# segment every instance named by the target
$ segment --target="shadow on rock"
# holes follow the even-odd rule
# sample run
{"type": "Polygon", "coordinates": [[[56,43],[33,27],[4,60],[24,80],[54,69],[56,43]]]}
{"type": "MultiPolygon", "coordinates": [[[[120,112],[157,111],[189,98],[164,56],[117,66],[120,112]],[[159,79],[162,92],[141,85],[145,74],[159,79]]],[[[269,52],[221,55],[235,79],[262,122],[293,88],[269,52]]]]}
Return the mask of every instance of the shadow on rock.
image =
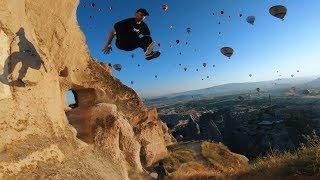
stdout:
{"type": "Polygon", "coordinates": [[[24,87],[27,86],[33,86],[37,84],[35,82],[25,81],[23,79],[26,75],[29,68],[35,69],[36,70],[40,70],[42,64],[44,66],[46,73],[47,71],[41,58],[34,46],[30,41],[26,38],[24,29],[20,28],[18,32],[16,34],[18,38],[19,36],[19,41],[18,45],[19,47],[19,51],[11,53],[9,57],[6,60],[4,66],[4,70],[8,65],[8,71],[6,74],[5,72],[1,75],[0,76],[0,81],[4,84],[6,84],[12,86],[24,87]],[[18,78],[15,80],[9,81],[8,77],[13,71],[18,63],[22,64],[21,69],[20,67],[18,78]]]}

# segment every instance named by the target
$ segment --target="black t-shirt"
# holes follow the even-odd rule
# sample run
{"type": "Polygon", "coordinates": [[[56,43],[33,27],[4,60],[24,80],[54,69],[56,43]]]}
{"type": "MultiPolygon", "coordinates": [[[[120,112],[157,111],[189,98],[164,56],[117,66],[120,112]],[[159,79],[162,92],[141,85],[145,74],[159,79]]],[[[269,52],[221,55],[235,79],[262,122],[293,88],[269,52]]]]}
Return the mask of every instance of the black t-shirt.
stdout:
{"type": "Polygon", "coordinates": [[[127,39],[139,37],[141,35],[150,35],[150,31],[147,25],[143,22],[142,22],[139,24],[136,23],[134,18],[130,18],[117,22],[114,26],[115,31],[116,29],[116,35],[118,39],[127,39]]]}

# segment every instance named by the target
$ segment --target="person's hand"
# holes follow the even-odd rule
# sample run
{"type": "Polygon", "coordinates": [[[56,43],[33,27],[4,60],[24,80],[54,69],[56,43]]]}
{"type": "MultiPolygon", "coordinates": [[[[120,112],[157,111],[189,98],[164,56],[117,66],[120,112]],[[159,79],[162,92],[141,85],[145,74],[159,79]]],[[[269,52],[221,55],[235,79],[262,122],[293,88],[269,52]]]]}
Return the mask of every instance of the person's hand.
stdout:
{"type": "Polygon", "coordinates": [[[111,45],[106,45],[103,50],[102,50],[104,54],[111,54],[109,53],[113,50],[112,49],[111,45]]]}

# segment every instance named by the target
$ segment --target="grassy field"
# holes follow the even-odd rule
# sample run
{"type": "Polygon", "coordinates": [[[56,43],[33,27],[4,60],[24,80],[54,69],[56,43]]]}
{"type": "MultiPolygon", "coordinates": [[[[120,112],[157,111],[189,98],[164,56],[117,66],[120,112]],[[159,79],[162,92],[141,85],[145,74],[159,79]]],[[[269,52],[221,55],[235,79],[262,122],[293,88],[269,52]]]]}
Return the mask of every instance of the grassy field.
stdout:
{"type": "Polygon", "coordinates": [[[301,147],[295,151],[282,153],[278,152],[271,152],[268,156],[259,158],[249,163],[246,161],[245,157],[236,154],[229,151],[227,147],[222,144],[218,144],[205,141],[201,143],[201,153],[203,157],[207,162],[205,163],[196,161],[195,156],[195,152],[189,149],[179,147],[179,145],[172,146],[169,148],[170,154],[164,161],[165,166],[170,173],[172,178],[180,180],[181,179],[197,180],[208,179],[255,179],[258,177],[261,179],[270,179],[271,177],[274,179],[317,179],[316,176],[320,176],[320,139],[316,136],[308,136],[308,143],[301,145],[301,147]]]}
{"type": "Polygon", "coordinates": [[[284,176],[320,176],[320,140],[318,136],[314,135],[306,137],[307,141],[307,144],[302,144],[300,148],[293,152],[283,152],[285,153],[274,152],[263,158],[259,158],[252,162],[251,167],[249,171],[244,174],[249,175],[261,175],[284,176]]]}

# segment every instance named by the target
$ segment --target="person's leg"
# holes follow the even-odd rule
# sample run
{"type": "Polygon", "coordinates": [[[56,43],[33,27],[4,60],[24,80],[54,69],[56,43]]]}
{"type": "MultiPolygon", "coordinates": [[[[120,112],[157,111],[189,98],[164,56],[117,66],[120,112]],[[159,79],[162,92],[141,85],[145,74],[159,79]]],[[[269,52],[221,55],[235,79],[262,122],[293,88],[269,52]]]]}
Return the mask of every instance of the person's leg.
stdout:
{"type": "Polygon", "coordinates": [[[154,43],[151,37],[149,36],[144,36],[141,38],[139,38],[139,47],[143,49],[145,53],[146,57],[146,60],[151,60],[160,56],[161,53],[158,51],[153,51],[154,47],[154,43]]]}
{"type": "Polygon", "coordinates": [[[152,38],[149,36],[144,36],[140,38],[139,37],[139,41],[138,43],[140,44],[138,44],[140,48],[142,48],[146,54],[150,54],[153,50],[153,46],[154,48],[152,38]]]}

